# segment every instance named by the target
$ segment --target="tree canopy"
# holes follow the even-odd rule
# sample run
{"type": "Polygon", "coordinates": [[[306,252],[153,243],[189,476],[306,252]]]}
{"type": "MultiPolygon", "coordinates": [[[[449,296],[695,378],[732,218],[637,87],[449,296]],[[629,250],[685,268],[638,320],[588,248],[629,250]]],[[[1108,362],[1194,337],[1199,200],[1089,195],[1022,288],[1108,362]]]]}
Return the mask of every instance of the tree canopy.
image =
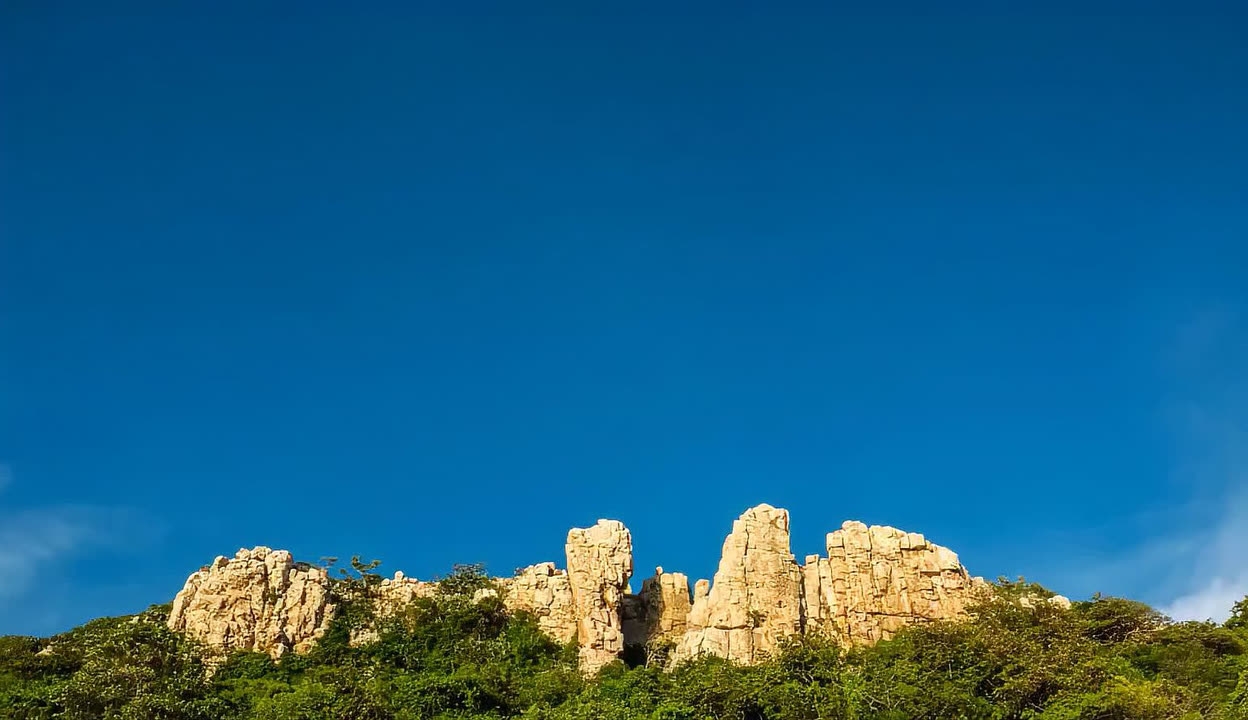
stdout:
{"type": "Polygon", "coordinates": [[[1032,720],[1248,720],[1248,599],[1239,603],[1227,623],[1173,622],[1140,602],[1098,597],[1065,607],[1020,599],[1045,595],[1043,588],[1005,581],[963,621],[916,625],[875,646],[847,649],[819,636],[795,636],[766,662],[748,667],[706,657],[668,669],[652,659],[663,654],[632,653],[638,664],[613,663],[592,679],[582,679],[576,667],[576,647],[556,645],[525,613],[509,613],[496,596],[477,592],[490,584],[478,566],[462,567],[440,582],[438,592],[392,617],[376,618],[365,603],[373,565],[352,563],[356,571],[335,582],[342,609],[319,644],[307,655],[287,654],[277,661],[253,652],[218,658],[165,627],[168,607],[156,606],[139,615],[97,620],[48,639],[0,637],[0,717],[17,719],[220,720],[401,720],[471,718],[546,720],[1032,720]]]}

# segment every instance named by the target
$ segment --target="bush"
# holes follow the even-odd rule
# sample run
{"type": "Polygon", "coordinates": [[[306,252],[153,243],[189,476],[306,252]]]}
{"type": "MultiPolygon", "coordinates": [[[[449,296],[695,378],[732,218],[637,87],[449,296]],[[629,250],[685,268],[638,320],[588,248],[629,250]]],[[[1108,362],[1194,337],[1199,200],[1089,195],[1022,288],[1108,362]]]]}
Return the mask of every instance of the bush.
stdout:
{"type": "Polygon", "coordinates": [[[96,620],[54,638],[0,637],[0,718],[26,720],[398,720],[476,718],[543,720],[1175,720],[1248,720],[1248,634],[1242,602],[1228,623],[1173,623],[1139,602],[1100,597],[1065,608],[1045,601],[1052,593],[1033,584],[1002,581],[961,621],[914,625],[875,645],[845,650],[828,638],[811,635],[787,639],[769,661],[747,668],[716,658],[701,658],[667,669],[663,647],[643,648],[638,664],[612,663],[588,681],[576,671],[576,645],[561,646],[542,633],[532,615],[508,612],[480,566],[461,566],[439,582],[438,591],[391,617],[379,618],[372,612],[373,567],[357,559],[333,590],[340,609],[323,640],[307,655],[286,654],[277,662],[259,653],[240,653],[206,662],[202,649],[166,629],[167,607],[155,607],[135,616],[96,620]]]}

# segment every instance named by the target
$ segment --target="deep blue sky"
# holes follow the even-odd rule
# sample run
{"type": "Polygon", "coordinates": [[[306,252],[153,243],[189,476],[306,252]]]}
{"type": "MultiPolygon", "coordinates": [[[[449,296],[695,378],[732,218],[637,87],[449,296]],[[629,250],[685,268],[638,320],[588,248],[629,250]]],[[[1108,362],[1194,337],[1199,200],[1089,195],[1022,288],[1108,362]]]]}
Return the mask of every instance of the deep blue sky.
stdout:
{"type": "Polygon", "coordinates": [[[42,633],[169,599],[193,568],[247,544],[287,547],[304,559],[359,553],[423,578],[478,560],[500,573],[561,555],[565,530],[608,516],[634,531],[638,583],[654,565],[709,577],[733,517],[759,501],[791,508],[799,557],[848,517],[918,531],[955,549],[975,574],[1025,575],[1078,598],[1099,590],[1163,604],[1248,578],[1238,549],[1221,565],[1207,543],[1238,545],[1248,351],[1248,11],[1242,3],[1039,3],[732,5],[506,3],[447,13],[446,3],[211,3],[194,10],[158,4],[5,1],[0,10],[0,485],[0,633],[42,633]]]}

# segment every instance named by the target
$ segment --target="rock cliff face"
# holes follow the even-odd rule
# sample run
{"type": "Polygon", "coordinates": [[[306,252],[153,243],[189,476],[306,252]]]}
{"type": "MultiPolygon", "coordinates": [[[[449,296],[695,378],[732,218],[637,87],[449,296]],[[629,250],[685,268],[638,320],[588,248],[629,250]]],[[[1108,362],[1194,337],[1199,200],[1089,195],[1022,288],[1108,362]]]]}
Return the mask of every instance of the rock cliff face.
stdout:
{"type": "MultiPolygon", "coordinates": [[[[384,620],[392,617],[410,605],[418,598],[431,596],[436,588],[436,584],[407,577],[401,572],[396,572],[393,578],[383,579],[375,586],[370,589],[374,614],[377,620],[384,620]]],[[[350,639],[351,645],[362,645],[374,641],[378,638],[376,623],[371,623],[367,626],[352,629],[350,639]]]]}
{"type": "Polygon", "coordinates": [[[732,532],[724,542],[720,563],[709,592],[694,602],[687,620],[687,630],[681,639],[674,656],[677,661],[702,654],[712,654],[739,662],[752,663],[759,655],[773,651],[780,638],[802,632],[802,573],[790,550],[789,516],[787,511],[761,505],[747,511],[734,524],[732,532]]]}
{"type": "Polygon", "coordinates": [[[687,577],[680,573],[665,573],[660,566],[654,576],[644,580],[640,594],[626,596],[624,610],[624,640],[626,645],[652,645],[662,642],[675,646],[686,632],[689,613],[691,609],[690,590],[687,577]]]}
{"type": "Polygon", "coordinates": [[[211,565],[192,574],[174,600],[168,623],[172,630],[185,632],[210,647],[221,651],[250,650],[268,653],[275,658],[288,651],[305,652],[323,635],[334,610],[328,577],[324,569],[294,562],[289,552],[256,546],[253,550],[240,549],[234,558],[217,557],[211,565]]]}
{"type": "Polygon", "coordinates": [[[436,588],[436,584],[407,577],[401,572],[395,572],[393,579],[384,579],[373,589],[376,596],[374,603],[376,614],[382,618],[389,617],[418,598],[431,596],[436,588]]]}
{"type": "Polygon", "coordinates": [[[552,561],[525,568],[513,578],[501,578],[498,582],[503,591],[504,604],[512,611],[523,610],[533,614],[542,630],[560,643],[570,642],[577,637],[578,627],[576,610],[570,578],[566,572],[557,569],[552,561]]]}
{"type": "Polygon", "coordinates": [[[970,576],[951,550],[928,542],[921,534],[903,532],[891,527],[867,526],[859,522],[848,521],[839,530],[829,534],[826,541],[828,557],[808,556],[803,570],[806,631],[826,633],[847,644],[873,643],[890,637],[906,624],[961,616],[976,591],[984,586],[983,581],[970,576]]]}
{"type": "MultiPolygon", "coordinates": [[[[696,581],[691,599],[688,577],[658,569],[635,596],[628,592],[633,567],[631,533],[618,521],[607,520],[568,532],[565,571],[548,562],[534,565],[495,583],[507,608],[533,613],[540,628],[558,642],[578,641],[582,669],[590,674],[617,658],[628,644],[671,647],[676,662],[709,653],[742,663],[756,662],[776,650],[782,638],[799,633],[822,633],[845,645],[875,642],[889,637],[906,624],[958,617],[987,585],[969,574],[952,551],[927,541],[922,535],[850,521],[826,537],[827,557],[810,556],[799,566],[791,550],[788,511],[762,504],[742,514],[725,540],[714,582],[696,581]]],[[[305,652],[323,635],[334,613],[333,586],[324,569],[293,562],[289,553],[260,547],[223,558],[191,575],[175,599],[168,624],[219,651],[254,650],[277,657],[288,651],[305,652]]],[[[376,613],[383,618],[435,590],[435,585],[396,574],[373,588],[376,613]]],[[[356,640],[367,643],[372,635],[364,631],[356,640]]]]}
{"type": "Polygon", "coordinates": [[[622,625],[622,605],[633,567],[631,535],[621,522],[612,520],[600,520],[591,528],[570,530],[566,544],[566,556],[576,616],[580,663],[583,670],[591,673],[618,657],[624,648],[622,625]]]}

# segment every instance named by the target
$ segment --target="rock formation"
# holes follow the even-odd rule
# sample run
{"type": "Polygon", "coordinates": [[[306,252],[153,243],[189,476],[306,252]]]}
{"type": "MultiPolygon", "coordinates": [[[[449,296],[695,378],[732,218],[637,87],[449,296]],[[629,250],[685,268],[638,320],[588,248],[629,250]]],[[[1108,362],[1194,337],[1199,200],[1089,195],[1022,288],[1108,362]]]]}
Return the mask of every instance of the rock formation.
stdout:
{"type": "Polygon", "coordinates": [[[681,639],[674,656],[677,661],[702,654],[713,654],[738,662],[749,663],[774,650],[781,638],[802,632],[802,573],[790,550],[789,512],[764,504],[748,510],[734,523],[732,532],[725,540],[719,566],[708,592],[694,601],[687,622],[687,631],[681,639]]]}
{"type": "Polygon", "coordinates": [[[533,613],[539,626],[545,633],[561,643],[569,642],[577,637],[577,613],[570,579],[567,573],[556,568],[554,563],[548,562],[531,566],[519,572],[515,577],[497,580],[503,591],[504,604],[513,611],[521,610],[533,613]]]}
{"type": "Polygon", "coordinates": [[[403,572],[396,572],[393,578],[382,579],[379,583],[369,588],[370,596],[374,614],[374,621],[363,626],[351,628],[350,641],[351,645],[363,645],[378,639],[378,622],[391,618],[412,604],[416,599],[433,595],[436,589],[436,583],[419,580],[405,576],[403,572]]]}
{"type": "Polygon", "coordinates": [[[593,527],[569,531],[566,546],[566,558],[575,610],[581,667],[585,671],[591,673],[619,656],[625,647],[622,626],[622,608],[625,594],[632,571],[632,545],[630,532],[617,520],[599,520],[593,527]]]}
{"type": "Polygon", "coordinates": [[[212,564],[192,574],[174,600],[168,623],[171,629],[184,632],[209,647],[222,652],[245,650],[267,653],[276,658],[289,651],[305,652],[323,635],[333,614],[328,576],[324,569],[294,562],[289,552],[257,546],[251,550],[240,549],[234,558],[217,557],[212,564]]]}
{"type": "Polygon", "coordinates": [[[496,581],[502,590],[504,603],[509,609],[526,611],[533,614],[542,630],[559,642],[578,641],[581,668],[589,674],[619,656],[624,646],[625,595],[632,570],[632,546],[630,532],[619,521],[601,520],[591,528],[575,528],[568,533],[565,549],[568,571],[558,570],[553,563],[543,563],[525,568],[514,577],[496,581]]]}
{"type": "Polygon", "coordinates": [[[391,616],[410,604],[416,599],[433,595],[436,589],[436,583],[418,580],[414,578],[407,577],[400,571],[395,573],[393,579],[383,579],[377,586],[372,589],[375,596],[374,604],[376,613],[379,617],[384,618],[391,616]]]}
{"type": "MultiPolygon", "coordinates": [[[[566,546],[566,572],[550,562],[529,566],[512,577],[494,581],[498,592],[508,609],[533,613],[540,628],[558,642],[578,641],[582,669],[590,674],[618,657],[627,644],[671,647],[676,661],[711,653],[741,663],[753,663],[774,652],[784,637],[799,633],[822,633],[845,645],[875,642],[889,637],[906,624],[959,617],[986,584],[969,574],[952,551],[927,541],[922,535],[850,521],[826,537],[827,557],[808,556],[803,567],[791,555],[788,511],[761,504],[739,516],[726,540],[713,584],[703,579],[694,584],[691,600],[687,576],[658,569],[635,596],[627,593],[633,562],[631,533],[619,521],[601,520],[592,527],[570,530],[566,546]]],[[[168,624],[219,652],[250,649],[277,657],[288,651],[305,652],[324,634],[334,612],[333,585],[324,569],[294,562],[288,552],[259,547],[240,551],[231,559],[222,557],[190,576],[175,600],[168,624]]],[[[385,618],[435,591],[437,585],[396,574],[369,589],[377,617],[385,618]]],[[[364,628],[352,640],[367,643],[375,634],[364,628]]]]}
{"type": "Polygon", "coordinates": [[[630,595],[625,597],[624,632],[626,645],[655,645],[659,643],[669,643],[675,645],[685,633],[691,605],[689,584],[686,575],[679,573],[665,573],[660,566],[653,576],[643,581],[641,592],[637,595],[630,595]]]}
{"type": "Polygon", "coordinates": [[[826,541],[828,557],[808,556],[803,570],[806,632],[824,632],[846,644],[872,643],[890,637],[903,626],[912,623],[961,616],[982,581],[971,577],[951,550],[928,542],[922,535],[881,526],[868,527],[860,522],[848,521],[839,530],[829,534],[826,541]]]}

